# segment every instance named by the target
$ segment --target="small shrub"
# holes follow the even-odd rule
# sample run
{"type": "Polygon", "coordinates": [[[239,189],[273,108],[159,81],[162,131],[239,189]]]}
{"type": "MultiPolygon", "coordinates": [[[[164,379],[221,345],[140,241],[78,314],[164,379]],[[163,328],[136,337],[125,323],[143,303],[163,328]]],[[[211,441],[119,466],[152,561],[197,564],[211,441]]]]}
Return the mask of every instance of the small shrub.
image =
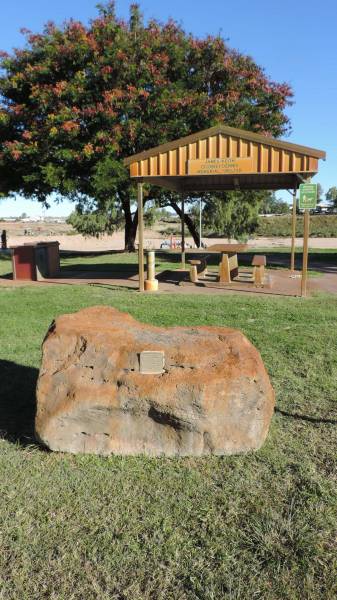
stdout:
{"type": "MultiPolygon", "coordinates": [[[[271,237],[287,237],[291,236],[291,215],[279,215],[281,216],[269,217],[259,217],[259,224],[256,233],[258,236],[271,237]]],[[[337,215],[311,215],[310,220],[310,237],[337,237],[337,215]]],[[[303,237],[303,224],[304,220],[303,215],[297,215],[296,232],[298,237],[303,237]]]]}

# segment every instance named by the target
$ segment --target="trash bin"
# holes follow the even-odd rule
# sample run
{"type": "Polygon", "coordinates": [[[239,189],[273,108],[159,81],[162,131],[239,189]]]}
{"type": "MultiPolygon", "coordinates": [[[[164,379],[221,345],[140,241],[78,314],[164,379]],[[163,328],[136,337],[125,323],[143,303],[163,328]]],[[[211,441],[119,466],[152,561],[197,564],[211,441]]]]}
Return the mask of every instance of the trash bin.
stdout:
{"type": "Polygon", "coordinates": [[[34,245],[35,255],[36,273],[37,281],[42,280],[49,277],[48,253],[48,246],[45,244],[39,243],[34,245]]]}
{"type": "MultiPolygon", "coordinates": [[[[55,241],[51,242],[46,242],[42,242],[34,243],[35,251],[35,259],[37,280],[39,280],[51,277],[57,277],[59,273],[60,267],[59,246],[59,242],[55,241]]],[[[24,245],[34,245],[31,243],[27,243],[24,245]]]]}
{"type": "Polygon", "coordinates": [[[35,250],[34,246],[26,246],[18,246],[12,247],[12,255],[13,275],[13,279],[36,281],[37,280],[36,269],[35,254],[35,250]]]}
{"type": "Polygon", "coordinates": [[[59,246],[59,242],[42,242],[34,243],[26,243],[22,246],[17,246],[13,248],[13,279],[38,280],[42,280],[51,277],[57,277],[60,269],[59,246]]]}
{"type": "Polygon", "coordinates": [[[48,276],[52,278],[59,276],[60,267],[60,263],[59,242],[54,241],[52,242],[47,242],[48,249],[47,253],[48,255],[48,276]]]}

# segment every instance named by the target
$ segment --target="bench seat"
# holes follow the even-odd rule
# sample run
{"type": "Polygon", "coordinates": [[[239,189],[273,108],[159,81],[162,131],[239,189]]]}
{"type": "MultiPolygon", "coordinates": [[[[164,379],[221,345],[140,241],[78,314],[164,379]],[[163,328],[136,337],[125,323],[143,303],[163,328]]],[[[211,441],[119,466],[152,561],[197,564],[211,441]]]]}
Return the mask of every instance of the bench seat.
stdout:
{"type": "Polygon", "coordinates": [[[253,260],[252,258],[253,274],[254,283],[255,287],[264,287],[265,277],[266,255],[254,255],[253,260]]]}

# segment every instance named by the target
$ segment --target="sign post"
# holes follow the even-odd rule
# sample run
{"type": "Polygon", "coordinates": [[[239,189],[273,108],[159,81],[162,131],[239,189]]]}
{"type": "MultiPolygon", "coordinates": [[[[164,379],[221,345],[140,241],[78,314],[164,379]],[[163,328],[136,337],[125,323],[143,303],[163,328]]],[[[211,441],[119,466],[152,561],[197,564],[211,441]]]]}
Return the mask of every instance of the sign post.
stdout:
{"type": "Polygon", "coordinates": [[[292,217],[292,231],[291,252],[291,269],[290,267],[292,277],[294,276],[295,266],[295,249],[296,227],[296,187],[293,191],[293,196],[292,217]]]}
{"type": "Polygon", "coordinates": [[[182,195],[181,208],[182,215],[181,220],[181,267],[184,271],[185,269],[185,199],[184,194],[182,195]]]}
{"type": "Polygon", "coordinates": [[[300,185],[299,208],[304,210],[304,221],[303,244],[302,278],[301,283],[301,295],[305,298],[307,290],[307,279],[308,257],[308,245],[310,221],[310,209],[315,209],[317,202],[317,184],[306,183],[300,185]]]}
{"type": "Polygon", "coordinates": [[[143,184],[138,182],[137,189],[138,211],[138,253],[139,275],[139,291],[144,293],[144,231],[143,208],[143,184]]]}

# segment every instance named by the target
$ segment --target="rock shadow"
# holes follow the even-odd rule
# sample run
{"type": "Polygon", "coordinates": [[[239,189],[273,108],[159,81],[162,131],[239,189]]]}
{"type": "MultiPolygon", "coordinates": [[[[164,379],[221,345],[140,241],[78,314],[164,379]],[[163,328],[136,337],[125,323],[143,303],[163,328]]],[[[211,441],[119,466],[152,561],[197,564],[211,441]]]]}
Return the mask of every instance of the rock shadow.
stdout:
{"type": "Polygon", "coordinates": [[[34,425],[36,410],[36,385],[39,371],[35,368],[21,365],[5,360],[0,360],[0,436],[5,439],[23,444],[30,444],[35,442],[34,431],[34,425]]]}

